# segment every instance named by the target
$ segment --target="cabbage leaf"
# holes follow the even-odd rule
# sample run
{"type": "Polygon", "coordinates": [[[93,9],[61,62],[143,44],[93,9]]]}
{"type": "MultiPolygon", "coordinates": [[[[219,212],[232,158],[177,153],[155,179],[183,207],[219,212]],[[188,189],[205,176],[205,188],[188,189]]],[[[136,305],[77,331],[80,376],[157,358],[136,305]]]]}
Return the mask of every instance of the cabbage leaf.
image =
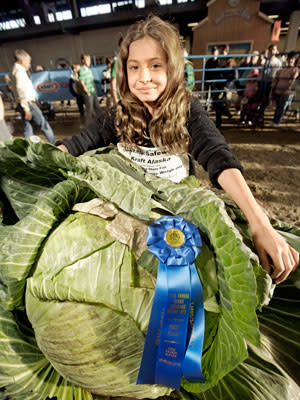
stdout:
{"type": "MultiPolygon", "coordinates": [[[[110,148],[90,152],[76,158],[50,145],[17,139],[0,149],[1,188],[4,194],[3,201],[9,202],[19,221],[0,226],[0,305],[0,384],[15,400],[32,393],[33,398],[45,399],[51,396],[63,399],[92,398],[96,395],[156,398],[170,393],[169,389],[155,385],[135,385],[155,284],[157,263],[147,250],[140,258],[128,247],[111,237],[107,228],[109,221],[93,215],[72,211],[74,204],[87,201],[97,197],[112,203],[120,210],[147,224],[151,223],[154,215],[180,215],[198,226],[203,238],[203,247],[196,264],[204,289],[206,327],[203,360],[203,370],[207,380],[203,383],[191,383],[183,380],[179,397],[195,397],[201,399],[299,399],[299,319],[299,290],[293,282],[298,282],[297,273],[286,283],[279,286],[269,304],[274,289],[270,279],[260,267],[244,218],[236,207],[211,191],[202,188],[193,177],[180,184],[176,184],[151,176],[110,148]],[[285,301],[275,295],[281,291],[288,285],[285,301]],[[272,383],[277,382],[273,390],[267,390],[272,383]],[[31,324],[27,321],[24,310],[28,314],[31,324]],[[88,368],[94,363],[95,369],[88,368]]],[[[287,239],[299,246],[298,231],[276,223],[277,227],[284,230],[287,239]]]]}

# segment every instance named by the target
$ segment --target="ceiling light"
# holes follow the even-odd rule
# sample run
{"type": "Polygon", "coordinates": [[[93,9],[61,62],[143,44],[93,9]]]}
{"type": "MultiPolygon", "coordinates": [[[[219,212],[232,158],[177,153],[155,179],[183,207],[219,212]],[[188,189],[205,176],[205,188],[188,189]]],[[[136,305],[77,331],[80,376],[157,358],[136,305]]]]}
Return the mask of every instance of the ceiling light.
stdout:
{"type": "Polygon", "coordinates": [[[280,16],[278,15],[270,15],[267,17],[274,19],[278,18],[280,16]]]}
{"type": "Polygon", "coordinates": [[[198,22],[193,22],[186,25],[189,27],[193,27],[198,25],[200,23],[198,22]]]}

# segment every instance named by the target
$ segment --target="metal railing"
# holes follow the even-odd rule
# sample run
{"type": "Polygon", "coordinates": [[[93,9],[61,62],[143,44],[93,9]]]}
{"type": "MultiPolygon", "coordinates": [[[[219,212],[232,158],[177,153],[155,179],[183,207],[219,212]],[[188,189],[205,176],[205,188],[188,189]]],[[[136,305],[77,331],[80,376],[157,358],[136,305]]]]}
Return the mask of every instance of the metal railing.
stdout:
{"type": "MultiPolygon", "coordinates": [[[[231,80],[234,83],[238,83],[234,88],[235,92],[240,95],[244,92],[247,82],[254,81],[259,81],[261,87],[265,82],[265,69],[264,65],[241,66],[237,65],[233,67],[206,68],[206,64],[208,60],[214,57],[212,54],[207,55],[193,55],[185,57],[192,62],[196,61],[195,64],[199,64],[199,60],[203,66],[199,67],[194,67],[194,72],[196,77],[200,75],[200,79],[195,79],[194,81],[196,89],[192,91],[199,96],[203,104],[208,110],[212,102],[212,96],[217,93],[221,94],[226,92],[225,86],[228,82],[228,79],[222,78],[222,73],[228,71],[236,72],[239,74],[231,80]],[[252,71],[254,68],[259,70],[259,78],[255,77],[242,77],[245,71],[252,71]],[[220,78],[211,80],[205,77],[212,72],[220,72],[220,78]],[[214,87],[212,90],[211,85],[212,83],[214,87]],[[224,88],[217,88],[222,87],[224,88]]],[[[237,54],[233,53],[231,54],[215,56],[219,60],[232,58],[237,62],[246,58],[255,56],[264,57],[263,54],[237,54]]],[[[294,86],[300,86],[300,73],[294,86]]],[[[300,104],[300,99],[294,99],[292,102],[300,104]]]]}
{"type": "MultiPolygon", "coordinates": [[[[233,82],[238,82],[239,84],[233,89],[236,93],[241,95],[241,91],[245,91],[246,82],[258,80],[256,77],[242,77],[245,71],[250,71],[254,68],[259,70],[260,74],[259,81],[261,84],[264,80],[264,66],[242,66],[238,65],[233,67],[206,68],[206,64],[208,60],[214,57],[211,53],[204,55],[193,55],[186,57],[189,60],[194,64],[195,81],[194,79],[195,87],[192,92],[199,95],[202,103],[209,109],[212,102],[212,97],[217,97],[213,95],[223,93],[227,90],[225,87],[228,82],[228,79],[223,78],[222,75],[227,70],[242,76],[237,76],[232,79],[233,82]],[[207,75],[212,72],[220,73],[220,78],[216,79],[206,79],[207,75]]],[[[239,54],[231,53],[233,54],[222,55],[218,55],[216,59],[221,60],[232,58],[239,64],[239,61],[244,59],[247,57],[259,56],[256,54],[239,54]]],[[[4,81],[4,76],[11,74],[8,72],[2,72],[0,75],[0,91],[5,91],[9,83],[4,81]]],[[[300,86],[300,76],[299,76],[294,86],[300,86]]],[[[293,103],[300,103],[300,100],[294,99],[293,103]]]]}

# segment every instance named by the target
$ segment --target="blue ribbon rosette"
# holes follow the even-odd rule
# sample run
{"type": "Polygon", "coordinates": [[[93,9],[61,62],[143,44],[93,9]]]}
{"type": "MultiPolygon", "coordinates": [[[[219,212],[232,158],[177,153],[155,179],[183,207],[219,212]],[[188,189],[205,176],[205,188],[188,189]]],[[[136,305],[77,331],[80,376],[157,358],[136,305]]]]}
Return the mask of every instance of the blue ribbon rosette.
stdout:
{"type": "Polygon", "coordinates": [[[145,341],[143,355],[137,380],[137,384],[161,384],[172,388],[179,389],[182,376],[192,382],[205,380],[201,368],[201,364],[204,335],[204,317],[203,294],[202,286],[195,266],[194,261],[200,252],[199,248],[202,244],[201,236],[196,226],[180,217],[165,216],[160,218],[148,227],[146,242],[149,246],[149,251],[159,259],[159,265],[155,291],[149,324],[145,341]]]}

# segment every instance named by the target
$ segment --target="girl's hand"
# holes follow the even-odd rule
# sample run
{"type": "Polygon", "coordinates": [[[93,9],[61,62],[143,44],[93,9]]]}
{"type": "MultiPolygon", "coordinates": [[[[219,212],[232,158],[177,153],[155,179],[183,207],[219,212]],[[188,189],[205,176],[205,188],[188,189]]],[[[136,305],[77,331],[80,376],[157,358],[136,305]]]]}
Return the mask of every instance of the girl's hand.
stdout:
{"type": "Polygon", "coordinates": [[[278,284],[284,281],[292,271],[295,271],[299,263],[299,253],[288,244],[282,236],[273,228],[269,222],[268,222],[261,226],[256,231],[252,230],[254,243],[260,259],[261,264],[266,271],[270,274],[275,284],[278,284]]]}
{"type": "Polygon", "coordinates": [[[236,203],[244,213],[249,223],[252,233],[253,240],[263,268],[270,274],[276,284],[284,281],[292,271],[296,269],[299,263],[299,253],[288,244],[272,226],[267,216],[254,198],[240,171],[233,169],[226,169],[219,175],[218,180],[219,183],[227,193],[236,203]]]}

